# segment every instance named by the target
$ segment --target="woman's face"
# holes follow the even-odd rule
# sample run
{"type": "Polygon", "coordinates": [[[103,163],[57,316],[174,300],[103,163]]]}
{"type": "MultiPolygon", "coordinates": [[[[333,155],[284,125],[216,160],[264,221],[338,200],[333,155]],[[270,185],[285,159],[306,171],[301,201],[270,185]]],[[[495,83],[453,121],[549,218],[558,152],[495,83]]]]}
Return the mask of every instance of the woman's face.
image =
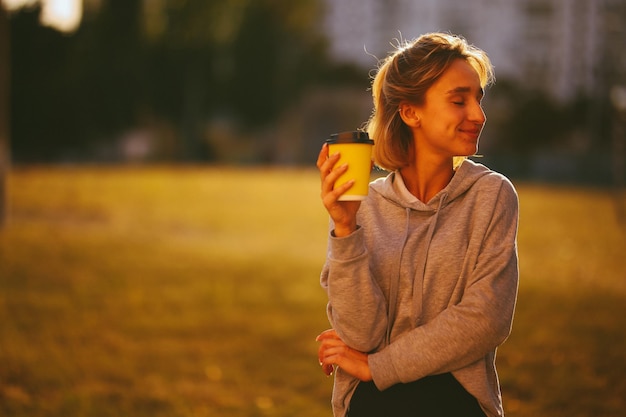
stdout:
{"type": "Polygon", "coordinates": [[[484,93],[478,74],[469,63],[462,59],[457,59],[451,63],[449,67],[442,75],[426,92],[424,104],[416,107],[415,111],[419,119],[419,125],[413,129],[414,136],[417,146],[418,152],[432,152],[434,156],[439,156],[447,158],[457,156],[469,156],[477,153],[479,137],[486,120],[481,104],[484,93]]]}

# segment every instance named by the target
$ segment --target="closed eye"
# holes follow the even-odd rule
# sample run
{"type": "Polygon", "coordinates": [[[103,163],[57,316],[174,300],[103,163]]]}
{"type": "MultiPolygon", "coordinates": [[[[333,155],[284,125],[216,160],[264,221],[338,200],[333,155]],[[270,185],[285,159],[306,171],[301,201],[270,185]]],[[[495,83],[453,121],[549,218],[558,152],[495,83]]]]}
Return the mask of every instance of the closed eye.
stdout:
{"type": "Polygon", "coordinates": [[[456,105],[461,105],[459,106],[465,105],[466,101],[464,98],[459,97],[452,99],[452,103],[456,105]]]}
{"type": "MultiPolygon", "coordinates": [[[[466,99],[470,96],[472,89],[469,87],[458,87],[447,92],[452,98],[452,103],[456,105],[462,106],[466,104],[466,99]]],[[[480,105],[484,96],[484,91],[481,87],[476,94],[476,99],[479,105],[480,105]]]]}

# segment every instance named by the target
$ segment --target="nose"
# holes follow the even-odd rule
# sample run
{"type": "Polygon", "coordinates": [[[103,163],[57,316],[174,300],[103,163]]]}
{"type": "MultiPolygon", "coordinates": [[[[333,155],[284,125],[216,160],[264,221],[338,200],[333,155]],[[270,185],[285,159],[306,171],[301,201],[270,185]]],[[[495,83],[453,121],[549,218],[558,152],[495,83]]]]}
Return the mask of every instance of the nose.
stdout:
{"type": "Polygon", "coordinates": [[[486,116],[482,107],[481,103],[477,101],[471,107],[469,111],[468,118],[473,122],[482,125],[486,122],[486,116]]]}

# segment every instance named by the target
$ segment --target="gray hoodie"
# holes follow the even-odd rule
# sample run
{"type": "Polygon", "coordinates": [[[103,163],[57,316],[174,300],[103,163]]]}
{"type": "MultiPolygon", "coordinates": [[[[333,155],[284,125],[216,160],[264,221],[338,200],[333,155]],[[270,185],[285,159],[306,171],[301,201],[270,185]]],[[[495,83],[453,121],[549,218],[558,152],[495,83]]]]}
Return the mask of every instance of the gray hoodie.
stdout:
{"type": "MultiPolygon", "coordinates": [[[[395,172],[370,184],[370,195],[363,202],[357,215],[358,229],[351,235],[340,238],[330,235],[327,258],[321,276],[321,283],[328,295],[327,313],[331,324],[345,343],[357,350],[370,353],[368,360],[374,382],[380,391],[398,383],[407,383],[431,375],[449,372],[476,398],[488,416],[503,416],[503,410],[495,362],[496,349],[510,334],[518,284],[517,244],[518,202],[516,191],[508,179],[473,161],[465,159],[448,185],[427,203],[421,202],[407,190],[400,175],[395,172]]],[[[339,369],[336,373],[333,394],[333,412],[336,417],[344,417],[358,380],[339,369]]]]}

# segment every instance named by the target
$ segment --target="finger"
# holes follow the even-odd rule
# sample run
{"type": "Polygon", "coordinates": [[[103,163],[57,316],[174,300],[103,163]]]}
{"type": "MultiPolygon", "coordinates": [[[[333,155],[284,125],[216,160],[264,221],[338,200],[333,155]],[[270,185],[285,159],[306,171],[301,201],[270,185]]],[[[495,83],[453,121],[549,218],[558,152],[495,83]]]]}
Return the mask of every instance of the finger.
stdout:
{"type": "Polygon", "coordinates": [[[340,157],[339,153],[330,154],[330,151],[328,145],[324,144],[319,154],[318,153],[318,158],[316,162],[316,166],[322,171],[330,171],[334,165],[340,157]]]}
{"type": "Polygon", "coordinates": [[[357,361],[367,361],[367,354],[364,353],[351,348],[342,342],[338,342],[334,340],[323,342],[324,347],[319,350],[319,354],[322,362],[339,364],[336,360],[340,358],[357,361]]]}
{"type": "Polygon", "coordinates": [[[332,375],[333,371],[334,371],[334,367],[332,363],[328,363],[324,361],[323,357],[324,357],[323,349],[321,347],[318,353],[318,362],[320,365],[325,375],[328,376],[332,375]]]}
{"type": "MultiPolygon", "coordinates": [[[[337,164],[341,156],[338,152],[329,156],[319,167],[320,172],[320,176],[322,180],[322,182],[326,181],[327,177],[335,170],[343,166],[344,164],[337,166],[337,164]]],[[[333,184],[336,178],[330,183],[333,184]]],[[[337,177],[342,174],[338,174],[337,177]]]]}
{"type": "Polygon", "coordinates": [[[339,350],[337,349],[346,348],[346,346],[341,340],[335,339],[328,339],[321,341],[321,342],[318,348],[318,359],[321,364],[325,357],[329,356],[329,354],[334,354],[339,350]]]}
{"type": "Polygon", "coordinates": [[[327,359],[338,354],[343,349],[348,349],[346,345],[339,339],[333,337],[337,334],[333,331],[327,331],[323,336],[327,338],[321,339],[320,345],[318,349],[318,362],[323,368],[326,367],[327,368],[330,363],[327,359]]]}
{"type": "Polygon", "coordinates": [[[322,196],[334,193],[336,197],[340,196],[344,192],[350,188],[353,184],[355,180],[351,180],[340,186],[336,186],[336,183],[340,176],[344,174],[348,169],[348,164],[343,164],[331,170],[328,174],[323,174],[322,185],[322,196]]]}
{"type": "Polygon", "coordinates": [[[345,358],[338,355],[334,355],[326,358],[322,361],[320,363],[322,370],[326,376],[331,376],[334,371],[336,367],[341,367],[340,363],[347,363],[345,358]]]}
{"type": "Polygon", "coordinates": [[[340,197],[355,185],[355,180],[351,179],[339,186],[332,189],[331,194],[337,199],[340,197]]]}
{"type": "Polygon", "coordinates": [[[329,365],[342,368],[354,376],[361,378],[363,377],[370,378],[367,374],[369,370],[367,362],[367,355],[349,348],[342,347],[326,350],[326,356],[321,360],[322,367],[326,367],[329,365]]]}
{"type": "Polygon", "coordinates": [[[316,338],[316,341],[319,341],[330,338],[339,339],[339,337],[337,333],[334,329],[328,329],[319,334],[316,338]]]}
{"type": "Polygon", "coordinates": [[[351,209],[345,209],[352,203],[361,203],[358,201],[339,201],[340,197],[345,194],[348,190],[354,186],[355,182],[354,180],[350,180],[336,188],[326,192],[322,192],[322,202],[333,218],[336,222],[341,220],[338,218],[334,218],[333,213],[338,203],[343,204],[344,208],[341,209],[341,212],[337,212],[337,214],[342,214],[349,215],[352,213],[356,213],[356,211],[353,212],[351,209]]]}
{"type": "Polygon", "coordinates": [[[321,364],[324,360],[330,356],[335,355],[342,352],[345,352],[347,348],[346,345],[341,342],[333,341],[326,341],[321,343],[318,349],[318,360],[321,364]]]}
{"type": "Polygon", "coordinates": [[[329,356],[322,357],[319,361],[319,363],[324,374],[328,376],[332,375],[335,365],[336,367],[335,361],[339,359],[337,356],[333,355],[329,356]]]}
{"type": "Polygon", "coordinates": [[[323,361],[325,354],[324,352],[326,348],[323,344],[320,344],[318,348],[318,361],[320,364],[320,366],[323,362],[323,361]]]}
{"type": "Polygon", "coordinates": [[[318,155],[316,165],[320,170],[324,163],[328,158],[328,144],[324,143],[318,155]]]}
{"type": "Polygon", "coordinates": [[[338,358],[349,358],[359,356],[355,354],[350,348],[343,344],[339,345],[328,345],[323,349],[321,349],[321,363],[335,363],[334,361],[338,360],[338,358]]]}
{"type": "Polygon", "coordinates": [[[323,341],[318,353],[320,357],[320,364],[325,374],[329,376],[332,371],[331,368],[341,368],[349,374],[363,381],[368,381],[373,379],[368,364],[368,355],[364,353],[351,348],[346,345],[339,339],[330,338],[323,341]]]}
{"type": "Polygon", "coordinates": [[[323,358],[328,357],[327,350],[331,348],[335,348],[339,346],[343,346],[346,345],[342,342],[337,333],[334,329],[328,329],[319,334],[316,338],[316,341],[321,342],[318,351],[318,361],[323,371],[326,376],[331,376],[334,371],[334,365],[323,358]]]}

